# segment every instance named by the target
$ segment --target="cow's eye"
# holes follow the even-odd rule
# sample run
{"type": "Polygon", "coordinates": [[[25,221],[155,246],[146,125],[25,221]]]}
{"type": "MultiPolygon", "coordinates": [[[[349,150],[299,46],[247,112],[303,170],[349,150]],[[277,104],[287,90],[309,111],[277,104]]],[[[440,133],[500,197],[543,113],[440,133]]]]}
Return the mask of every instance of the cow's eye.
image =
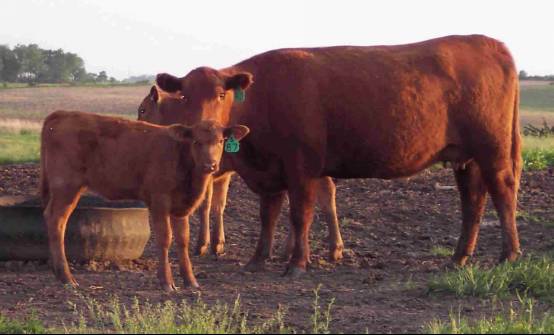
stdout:
{"type": "Polygon", "coordinates": [[[138,111],[142,114],[146,113],[145,112],[145,109],[141,109],[138,111]]]}
{"type": "Polygon", "coordinates": [[[188,100],[189,99],[185,96],[181,96],[180,98],[183,102],[187,102],[188,100]]]}
{"type": "Polygon", "coordinates": [[[219,93],[218,98],[220,101],[224,100],[226,95],[224,92],[223,93],[219,93]]]}

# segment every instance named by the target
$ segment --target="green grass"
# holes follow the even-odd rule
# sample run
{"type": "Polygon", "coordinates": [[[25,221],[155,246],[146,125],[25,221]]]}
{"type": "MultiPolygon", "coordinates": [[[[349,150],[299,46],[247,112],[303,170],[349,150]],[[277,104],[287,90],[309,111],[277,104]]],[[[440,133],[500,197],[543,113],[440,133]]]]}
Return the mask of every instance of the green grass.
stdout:
{"type": "Polygon", "coordinates": [[[451,293],[459,297],[472,296],[485,298],[492,297],[504,298],[514,293],[523,293],[542,298],[554,304],[554,259],[548,255],[538,258],[528,256],[514,263],[504,263],[489,269],[482,268],[478,265],[473,265],[451,271],[438,275],[430,280],[428,287],[430,293],[451,293]]]}
{"type": "Polygon", "coordinates": [[[5,131],[0,129],[0,164],[9,164],[29,162],[38,162],[40,159],[40,133],[23,129],[18,131],[19,132],[5,131]]]}
{"type": "Polygon", "coordinates": [[[241,309],[239,298],[232,306],[219,303],[209,306],[200,300],[190,304],[184,301],[180,303],[169,301],[157,304],[151,304],[147,302],[141,302],[135,298],[130,307],[123,306],[116,297],[108,305],[103,305],[91,298],[85,298],[86,310],[79,310],[74,303],[74,313],[80,318],[78,323],[64,328],[64,333],[88,333],[93,332],[126,334],[131,333],[139,334],[162,333],[170,334],[205,333],[229,334],[244,333],[287,333],[291,331],[284,325],[284,312],[280,307],[275,314],[260,324],[254,325],[248,320],[248,314],[241,309]]]}
{"type": "Polygon", "coordinates": [[[520,93],[520,107],[522,110],[537,111],[541,111],[554,112],[554,85],[544,84],[546,85],[539,85],[521,86],[520,93]]]}
{"type": "Polygon", "coordinates": [[[523,151],[522,149],[523,165],[525,170],[540,170],[554,166],[554,137],[539,138],[537,137],[525,136],[523,139],[523,151]]]}
{"type": "MultiPolygon", "coordinates": [[[[0,315],[0,334],[31,333],[69,333],[88,334],[92,333],[149,334],[153,333],[160,334],[205,334],[274,333],[281,334],[296,333],[300,331],[289,327],[285,324],[286,308],[279,305],[274,313],[268,317],[256,318],[256,323],[242,307],[238,297],[232,305],[217,302],[211,305],[204,303],[200,298],[191,303],[184,301],[179,303],[169,300],[162,303],[152,304],[147,301],[141,301],[136,297],[128,304],[122,303],[116,296],[106,303],[101,303],[91,297],[82,295],[76,291],[78,301],[67,303],[73,310],[73,321],[60,320],[61,328],[46,328],[42,322],[34,317],[28,318],[22,321],[5,318],[0,315]]],[[[305,327],[310,333],[319,334],[330,334],[331,309],[335,300],[330,301],[326,306],[321,305],[318,286],[314,291],[313,313],[305,322],[305,327]]]]}
{"type": "Polygon", "coordinates": [[[521,299],[522,306],[517,309],[512,306],[506,311],[491,317],[483,317],[479,320],[475,321],[471,321],[461,316],[461,311],[457,314],[451,313],[447,322],[436,320],[431,321],[425,328],[425,333],[438,334],[545,334],[554,333],[554,316],[546,313],[537,318],[534,311],[534,303],[530,298],[521,299]]]}
{"type": "Polygon", "coordinates": [[[440,246],[435,246],[430,250],[430,254],[433,256],[440,257],[451,257],[454,253],[454,252],[451,248],[440,246]]]}
{"type": "Polygon", "coordinates": [[[0,314],[0,334],[47,334],[47,329],[43,326],[42,322],[37,319],[33,316],[25,319],[22,321],[10,319],[5,317],[0,314]]]}

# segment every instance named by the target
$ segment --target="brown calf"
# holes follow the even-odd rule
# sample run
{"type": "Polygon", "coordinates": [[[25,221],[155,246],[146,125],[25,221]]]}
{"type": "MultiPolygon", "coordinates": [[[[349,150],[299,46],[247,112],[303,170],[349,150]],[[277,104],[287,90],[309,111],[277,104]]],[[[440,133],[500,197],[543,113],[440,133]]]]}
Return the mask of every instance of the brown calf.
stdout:
{"type": "MultiPolygon", "coordinates": [[[[491,196],[502,226],[502,259],[513,260],[521,253],[515,217],[521,167],[518,103],[519,97],[517,72],[513,58],[504,44],[485,35],[466,36],[448,36],[411,44],[387,46],[345,46],[272,50],[252,57],[230,67],[220,70],[204,67],[193,70],[181,78],[166,74],[157,75],[157,85],[165,91],[178,93],[185,98],[187,112],[210,116],[223,124],[238,123],[248,125],[253,133],[242,143],[240,152],[225,158],[251,189],[261,195],[262,227],[259,245],[271,246],[273,222],[267,219],[269,212],[281,204],[285,191],[289,195],[292,221],[297,237],[287,273],[294,275],[302,273],[306,268],[310,252],[308,240],[316,194],[316,180],[325,176],[340,178],[399,178],[412,175],[439,161],[452,162],[460,193],[462,209],[462,230],[453,261],[463,265],[474,251],[487,193],[491,196]]],[[[262,262],[265,258],[258,248],[251,262],[262,262]]]]}
{"type": "Polygon", "coordinates": [[[89,189],[111,200],[124,199],[143,200],[150,211],[159,249],[159,262],[158,276],[163,289],[167,291],[175,290],[175,286],[171,272],[168,254],[173,232],[178,246],[180,271],[185,285],[198,286],[188,254],[189,228],[188,218],[202,200],[213,173],[218,170],[223,150],[224,139],[232,135],[239,141],[250,131],[247,127],[241,126],[222,128],[212,121],[202,122],[192,127],[177,125],[165,127],[117,118],[76,112],[59,111],[48,115],[43,126],[41,144],[41,192],[45,208],[44,215],[47,226],[51,256],[55,275],[62,282],[76,286],[76,282],[69,270],[63,242],[67,222],[83,191],[89,189]]]}
{"type": "MultiPolygon", "coordinates": [[[[208,186],[207,195],[200,208],[201,227],[195,253],[202,255],[207,251],[210,243],[210,209],[214,209],[217,220],[211,244],[213,253],[218,255],[223,253],[225,240],[223,215],[226,204],[228,188],[233,172],[222,171],[214,175],[213,183],[208,186]]],[[[198,121],[199,117],[193,112],[186,110],[186,102],[175,94],[171,94],[158,89],[156,86],[152,86],[150,92],[143,100],[138,109],[138,120],[164,125],[168,125],[178,123],[187,125],[198,121]]],[[[332,179],[327,176],[318,180],[317,185],[317,203],[323,211],[328,227],[329,259],[334,262],[342,259],[343,243],[340,231],[335,202],[336,187],[332,179]]],[[[290,258],[295,242],[293,229],[289,229],[284,256],[286,259],[290,258]]],[[[277,208],[271,219],[276,220],[281,208],[277,208]]],[[[271,247],[266,253],[268,258],[271,253],[271,247]]],[[[249,270],[258,270],[253,265],[249,270]]],[[[256,263],[259,265],[264,263],[256,263]]]]}

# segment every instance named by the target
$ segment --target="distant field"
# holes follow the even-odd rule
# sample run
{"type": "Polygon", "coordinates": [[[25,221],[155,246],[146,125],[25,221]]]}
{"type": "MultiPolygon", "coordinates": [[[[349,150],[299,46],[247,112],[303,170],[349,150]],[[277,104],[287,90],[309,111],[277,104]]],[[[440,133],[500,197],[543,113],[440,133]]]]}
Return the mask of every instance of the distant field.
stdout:
{"type": "Polygon", "coordinates": [[[0,119],[17,118],[17,119],[40,120],[53,111],[61,109],[66,110],[79,110],[88,112],[119,115],[136,116],[137,107],[148,92],[150,86],[144,85],[142,86],[87,87],[45,87],[4,89],[0,90],[0,119]]]}

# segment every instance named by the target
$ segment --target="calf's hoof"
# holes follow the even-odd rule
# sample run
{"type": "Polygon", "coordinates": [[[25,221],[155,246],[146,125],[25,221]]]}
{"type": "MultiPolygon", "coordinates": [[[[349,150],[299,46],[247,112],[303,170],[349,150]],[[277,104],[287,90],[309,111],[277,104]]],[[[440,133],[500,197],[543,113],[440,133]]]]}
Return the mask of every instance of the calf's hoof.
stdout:
{"type": "Polygon", "coordinates": [[[244,270],[248,272],[264,272],[265,270],[265,261],[262,260],[262,261],[256,259],[252,259],[244,266],[244,270]]]}
{"type": "Polygon", "coordinates": [[[196,289],[199,289],[200,287],[200,286],[196,280],[197,279],[183,279],[184,287],[196,289]]]}
{"type": "Polygon", "coordinates": [[[521,257],[522,253],[520,250],[516,251],[503,252],[501,256],[499,261],[501,262],[505,262],[505,261],[509,262],[513,262],[517,260],[521,257]]]}
{"type": "Polygon", "coordinates": [[[339,246],[331,247],[330,249],[329,260],[332,262],[338,262],[343,259],[343,253],[344,247],[341,245],[337,245],[339,246]]]}
{"type": "Polygon", "coordinates": [[[300,278],[300,277],[306,273],[306,269],[298,266],[292,265],[289,264],[286,269],[284,273],[283,272],[283,277],[288,277],[294,279],[300,278]]]}
{"type": "Polygon", "coordinates": [[[193,253],[197,256],[204,256],[208,253],[209,249],[209,244],[198,244],[195,249],[195,253],[193,253]]]}
{"type": "Polygon", "coordinates": [[[62,271],[58,271],[54,269],[54,273],[57,279],[65,285],[68,285],[76,289],[79,285],[71,273],[69,273],[62,271]]]}
{"type": "Polygon", "coordinates": [[[165,283],[161,285],[162,289],[164,292],[169,293],[174,292],[178,290],[175,284],[171,284],[165,283]]]}
{"type": "Polygon", "coordinates": [[[217,256],[221,256],[225,254],[225,243],[223,242],[221,243],[214,243],[212,246],[212,250],[213,254],[217,256]]]}

